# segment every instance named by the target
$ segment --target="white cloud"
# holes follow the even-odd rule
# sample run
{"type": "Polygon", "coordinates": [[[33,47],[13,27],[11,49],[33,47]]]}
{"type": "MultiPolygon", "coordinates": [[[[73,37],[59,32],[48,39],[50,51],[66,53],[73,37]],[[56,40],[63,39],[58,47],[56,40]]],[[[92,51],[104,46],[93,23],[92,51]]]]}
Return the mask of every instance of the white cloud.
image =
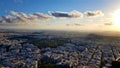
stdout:
{"type": "Polygon", "coordinates": [[[105,14],[103,12],[99,10],[95,11],[86,11],[84,14],[78,11],[74,10],[70,12],[57,12],[59,11],[55,12],[50,12],[49,11],[50,15],[41,13],[40,12],[30,13],[32,14],[27,14],[23,12],[19,12],[11,11],[10,10],[9,15],[5,16],[1,16],[0,19],[0,23],[30,23],[43,22],[50,19],[57,18],[76,18],[74,19],[78,18],[82,18],[84,19],[82,20],[86,19],[82,17],[84,17],[84,15],[87,17],[95,17],[102,16],[105,14]]]}
{"type": "Polygon", "coordinates": [[[73,11],[72,11],[68,13],[71,17],[76,18],[80,18],[78,17],[82,18],[83,16],[84,15],[80,12],[75,10],[73,11]]]}
{"type": "Polygon", "coordinates": [[[30,23],[37,22],[41,20],[47,20],[52,18],[53,17],[46,14],[40,13],[27,14],[22,12],[9,11],[11,12],[9,12],[10,14],[11,15],[5,16],[0,17],[0,23],[30,23]]]}

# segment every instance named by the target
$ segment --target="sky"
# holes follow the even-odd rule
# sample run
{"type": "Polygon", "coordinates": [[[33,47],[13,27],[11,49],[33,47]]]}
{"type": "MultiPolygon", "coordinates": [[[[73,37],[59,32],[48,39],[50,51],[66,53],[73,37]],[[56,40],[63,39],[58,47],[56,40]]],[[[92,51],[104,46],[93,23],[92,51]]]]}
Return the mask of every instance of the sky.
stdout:
{"type": "Polygon", "coordinates": [[[68,30],[87,31],[119,31],[120,24],[118,22],[120,22],[120,21],[118,21],[119,15],[120,15],[118,10],[120,9],[120,0],[2,0],[0,3],[0,28],[3,29],[41,29],[58,30],[68,30]],[[118,13],[115,13],[116,12],[118,13]],[[116,21],[117,20],[117,23],[116,21]],[[118,26],[115,26],[116,25],[118,26]]]}

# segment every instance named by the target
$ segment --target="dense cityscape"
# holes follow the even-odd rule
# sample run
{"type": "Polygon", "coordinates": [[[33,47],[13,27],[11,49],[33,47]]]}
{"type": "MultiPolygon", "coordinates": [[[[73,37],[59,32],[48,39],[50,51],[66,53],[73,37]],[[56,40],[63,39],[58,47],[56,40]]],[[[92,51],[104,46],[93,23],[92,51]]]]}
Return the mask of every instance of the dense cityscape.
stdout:
{"type": "Polygon", "coordinates": [[[1,0],[0,3],[0,68],[120,68],[120,0],[1,0]]]}
{"type": "Polygon", "coordinates": [[[68,32],[60,31],[62,32],[54,31],[42,31],[38,32],[26,31],[13,31],[1,30],[0,33],[0,68],[110,68],[108,67],[112,66],[112,61],[115,61],[120,55],[119,56],[120,50],[120,37],[107,36],[103,36],[92,34],[83,33],[77,32],[68,32]]]}

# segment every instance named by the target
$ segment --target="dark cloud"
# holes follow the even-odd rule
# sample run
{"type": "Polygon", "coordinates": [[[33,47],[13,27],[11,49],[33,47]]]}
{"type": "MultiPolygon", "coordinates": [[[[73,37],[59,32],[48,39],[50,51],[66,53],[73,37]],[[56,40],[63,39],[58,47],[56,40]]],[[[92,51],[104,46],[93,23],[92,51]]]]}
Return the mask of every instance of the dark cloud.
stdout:
{"type": "Polygon", "coordinates": [[[83,15],[87,17],[96,17],[103,16],[105,14],[103,12],[99,10],[93,11],[88,11],[84,12],[84,14],[78,11],[74,10],[75,11],[67,12],[62,12],[58,11],[54,12],[49,12],[50,14],[51,15],[55,17],[64,18],[62,17],[67,18],[82,18],[83,16],[83,15]]]}
{"type": "Polygon", "coordinates": [[[71,24],[66,24],[66,26],[84,26],[82,24],[78,23],[75,23],[71,24]]]}
{"type": "Polygon", "coordinates": [[[87,11],[84,13],[86,17],[97,17],[105,15],[104,14],[102,11],[98,10],[96,11],[87,11]]]}
{"type": "Polygon", "coordinates": [[[76,26],[83,26],[81,24],[77,23],[73,24],[76,26]]]}
{"type": "Polygon", "coordinates": [[[27,23],[38,22],[40,20],[47,20],[52,18],[53,17],[46,14],[40,13],[26,14],[22,12],[20,12],[10,11],[9,14],[11,15],[5,16],[0,17],[0,23],[27,23]]]}
{"type": "Polygon", "coordinates": [[[104,25],[110,26],[114,24],[111,22],[109,23],[104,23],[104,25]]]}
{"type": "Polygon", "coordinates": [[[66,26],[70,26],[70,24],[66,24],[66,26]]]}
{"type": "Polygon", "coordinates": [[[81,12],[74,10],[75,11],[67,12],[50,12],[49,11],[50,15],[57,17],[61,17],[72,18],[79,18],[83,17],[83,14],[81,12]]]}
{"type": "Polygon", "coordinates": [[[59,12],[51,12],[51,16],[52,15],[56,17],[72,17],[67,14],[68,13],[59,12]]]}

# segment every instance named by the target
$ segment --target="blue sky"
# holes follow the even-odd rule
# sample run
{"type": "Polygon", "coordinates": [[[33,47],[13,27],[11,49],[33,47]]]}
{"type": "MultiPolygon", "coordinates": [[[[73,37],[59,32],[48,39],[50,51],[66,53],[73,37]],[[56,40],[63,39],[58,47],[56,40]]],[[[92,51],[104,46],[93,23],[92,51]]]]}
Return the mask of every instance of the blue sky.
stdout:
{"type": "Polygon", "coordinates": [[[2,0],[2,2],[0,2],[0,11],[1,9],[0,15],[3,15],[7,13],[5,12],[12,11],[25,12],[25,13],[40,12],[47,13],[49,11],[69,11],[76,10],[80,11],[93,10],[103,10],[105,11],[108,6],[109,8],[112,2],[113,4],[114,0],[2,0]]]}
{"type": "Polygon", "coordinates": [[[55,28],[62,30],[64,29],[69,30],[88,30],[95,30],[94,27],[96,27],[96,30],[114,30],[116,29],[110,26],[113,24],[113,20],[114,12],[120,9],[120,0],[2,0],[0,3],[0,28],[18,28],[37,29],[57,29],[55,28]],[[37,27],[32,27],[33,23],[35,24],[33,25],[37,27]],[[103,27],[103,29],[100,28],[103,27]],[[32,22],[32,25],[31,24],[32,22]],[[61,28],[62,27],[64,28],[61,28]]]}

